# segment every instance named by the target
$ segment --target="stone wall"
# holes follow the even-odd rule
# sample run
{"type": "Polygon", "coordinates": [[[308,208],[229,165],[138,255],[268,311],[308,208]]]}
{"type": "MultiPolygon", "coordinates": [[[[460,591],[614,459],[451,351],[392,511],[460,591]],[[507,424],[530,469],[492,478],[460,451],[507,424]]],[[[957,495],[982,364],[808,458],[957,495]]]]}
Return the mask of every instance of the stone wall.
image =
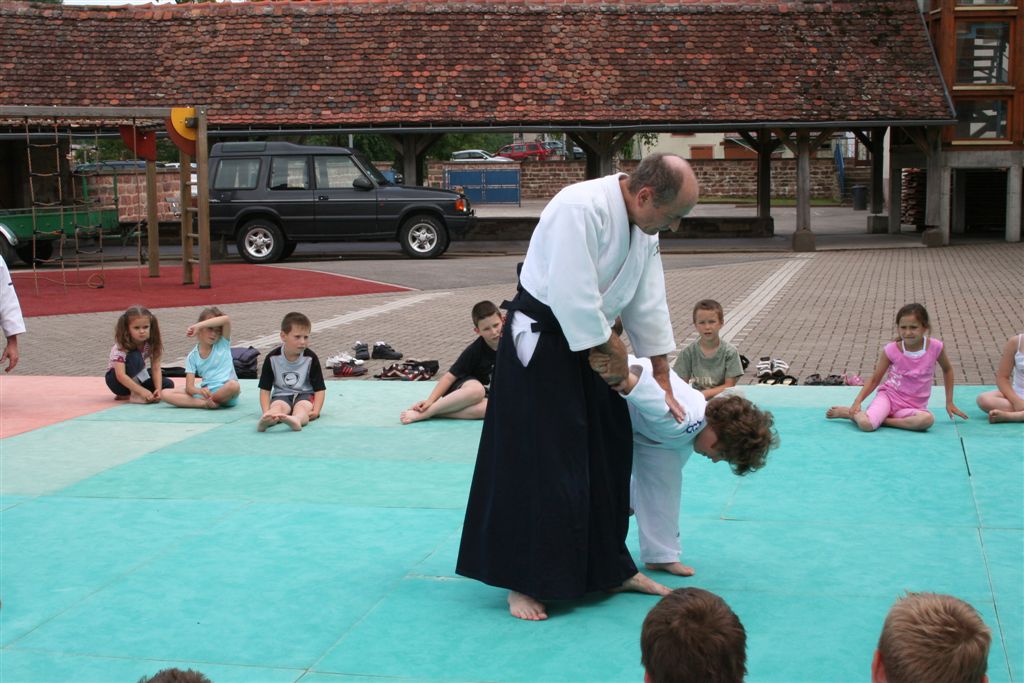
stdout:
{"type": "MultiPolygon", "coordinates": [[[[702,197],[756,197],[756,161],[743,159],[710,159],[690,161],[700,182],[702,197]]],[[[521,199],[549,199],[564,186],[584,180],[586,164],[582,161],[532,161],[521,163],[521,199]]],[[[811,159],[811,197],[817,199],[839,199],[838,184],[832,159],[811,159]]],[[[796,198],[796,159],[772,159],[772,196],[778,198],[796,198]]],[[[445,168],[468,170],[471,164],[429,161],[427,184],[434,187],[443,187],[445,168]]],[[[638,162],[631,160],[622,160],[618,167],[625,172],[633,170],[638,162]]]]}
{"type": "MultiPolygon", "coordinates": [[[[87,176],[90,197],[99,198],[99,205],[104,208],[114,206],[114,187],[115,177],[117,182],[118,210],[119,218],[122,223],[135,223],[146,218],[147,214],[146,197],[146,175],[144,171],[136,172],[128,172],[91,174],[87,176]]],[[[158,222],[178,222],[180,218],[177,208],[180,192],[179,187],[179,173],[177,169],[169,170],[157,169],[158,222]]]]}

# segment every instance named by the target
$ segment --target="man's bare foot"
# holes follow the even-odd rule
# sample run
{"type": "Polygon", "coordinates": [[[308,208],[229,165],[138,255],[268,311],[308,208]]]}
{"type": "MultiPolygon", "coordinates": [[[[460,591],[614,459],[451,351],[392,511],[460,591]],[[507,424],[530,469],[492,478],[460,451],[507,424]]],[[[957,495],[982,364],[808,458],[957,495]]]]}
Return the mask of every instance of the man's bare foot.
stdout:
{"type": "Polygon", "coordinates": [[[1020,412],[1009,412],[997,409],[994,409],[989,412],[988,418],[990,423],[1020,422],[1024,421],[1024,413],[1020,412]]]}
{"type": "Polygon", "coordinates": [[[266,429],[279,423],[280,419],[278,415],[268,414],[263,415],[260,419],[257,426],[257,431],[262,432],[266,431],[266,429]]]}
{"type": "Polygon", "coordinates": [[[293,415],[284,415],[280,417],[280,421],[288,424],[293,431],[300,431],[303,427],[301,421],[293,415]]]}
{"type": "Polygon", "coordinates": [[[851,417],[851,411],[849,406],[833,406],[827,410],[826,417],[830,419],[849,418],[851,417]]]}
{"type": "Polygon", "coordinates": [[[645,563],[646,568],[653,570],[666,572],[677,576],[688,577],[695,575],[695,569],[689,566],[681,564],[679,561],[666,563],[645,563]]]}
{"type": "Polygon", "coordinates": [[[410,424],[427,418],[425,414],[419,411],[408,409],[410,410],[403,411],[400,416],[400,421],[404,424],[410,424]]]}
{"type": "Polygon", "coordinates": [[[510,612],[513,616],[525,620],[546,620],[548,617],[545,606],[537,600],[524,594],[514,591],[510,591],[508,597],[508,601],[510,612]]]}
{"type": "Polygon", "coordinates": [[[613,593],[624,592],[636,592],[654,595],[659,595],[663,596],[668,594],[672,591],[665,586],[654,581],[640,572],[626,580],[618,587],[609,591],[613,593]]]}

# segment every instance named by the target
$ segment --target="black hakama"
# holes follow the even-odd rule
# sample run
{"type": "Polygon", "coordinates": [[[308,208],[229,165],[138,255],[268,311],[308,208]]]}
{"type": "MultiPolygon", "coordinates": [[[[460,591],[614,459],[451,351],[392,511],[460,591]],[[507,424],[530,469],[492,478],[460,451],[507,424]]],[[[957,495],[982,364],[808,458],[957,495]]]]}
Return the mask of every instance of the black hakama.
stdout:
{"type": "Polygon", "coordinates": [[[533,330],[541,332],[535,352],[526,368],[517,357],[510,318],[497,351],[497,360],[469,497],[456,571],[461,575],[543,600],[576,598],[589,592],[616,588],[638,571],[624,543],[628,530],[629,482],[632,458],[632,437],[627,403],[589,366],[587,351],[572,352],[550,308],[521,290],[513,302],[503,305],[511,312],[519,310],[537,321],[533,330]]]}

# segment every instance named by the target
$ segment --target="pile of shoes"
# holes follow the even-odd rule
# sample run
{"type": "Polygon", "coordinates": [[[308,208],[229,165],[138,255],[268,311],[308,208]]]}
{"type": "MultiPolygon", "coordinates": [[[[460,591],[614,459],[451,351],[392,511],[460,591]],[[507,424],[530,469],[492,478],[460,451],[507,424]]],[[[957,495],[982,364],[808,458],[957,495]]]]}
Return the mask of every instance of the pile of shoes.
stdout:
{"type": "Polygon", "coordinates": [[[842,375],[830,374],[823,378],[819,373],[814,373],[807,377],[804,382],[805,385],[842,386],[863,386],[863,380],[858,374],[844,374],[842,375]]]}
{"type": "Polygon", "coordinates": [[[416,360],[410,359],[400,363],[395,363],[384,367],[378,374],[374,375],[375,378],[385,380],[423,381],[433,378],[439,370],[439,362],[435,360],[416,360]]]}
{"type": "Polygon", "coordinates": [[[379,341],[374,344],[371,352],[367,344],[360,341],[356,341],[352,348],[355,353],[355,358],[361,360],[379,359],[388,360],[399,360],[403,358],[403,354],[397,351],[391,346],[383,341],[379,341]]]}
{"type": "Polygon", "coordinates": [[[790,365],[785,361],[781,359],[766,356],[760,358],[756,366],[756,373],[760,384],[777,385],[794,385],[798,383],[797,377],[787,374],[790,365]]]}
{"type": "Polygon", "coordinates": [[[364,361],[353,357],[345,352],[337,355],[329,357],[325,363],[326,367],[331,368],[335,377],[355,377],[367,374],[367,368],[363,367],[364,361]]]}

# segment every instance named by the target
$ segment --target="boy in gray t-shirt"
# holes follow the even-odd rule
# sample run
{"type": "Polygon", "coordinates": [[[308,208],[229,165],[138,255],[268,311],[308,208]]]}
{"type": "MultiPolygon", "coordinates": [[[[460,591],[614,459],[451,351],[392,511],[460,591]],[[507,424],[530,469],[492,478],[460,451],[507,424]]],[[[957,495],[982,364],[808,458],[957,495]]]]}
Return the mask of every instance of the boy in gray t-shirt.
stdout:
{"type": "Polygon", "coordinates": [[[676,360],[673,369],[683,380],[702,392],[706,399],[716,396],[727,389],[736,385],[743,372],[739,354],[736,348],[719,337],[724,321],[724,311],[717,301],[706,299],[698,302],[693,309],[693,322],[699,334],[699,339],[682,350],[676,360]]]}

